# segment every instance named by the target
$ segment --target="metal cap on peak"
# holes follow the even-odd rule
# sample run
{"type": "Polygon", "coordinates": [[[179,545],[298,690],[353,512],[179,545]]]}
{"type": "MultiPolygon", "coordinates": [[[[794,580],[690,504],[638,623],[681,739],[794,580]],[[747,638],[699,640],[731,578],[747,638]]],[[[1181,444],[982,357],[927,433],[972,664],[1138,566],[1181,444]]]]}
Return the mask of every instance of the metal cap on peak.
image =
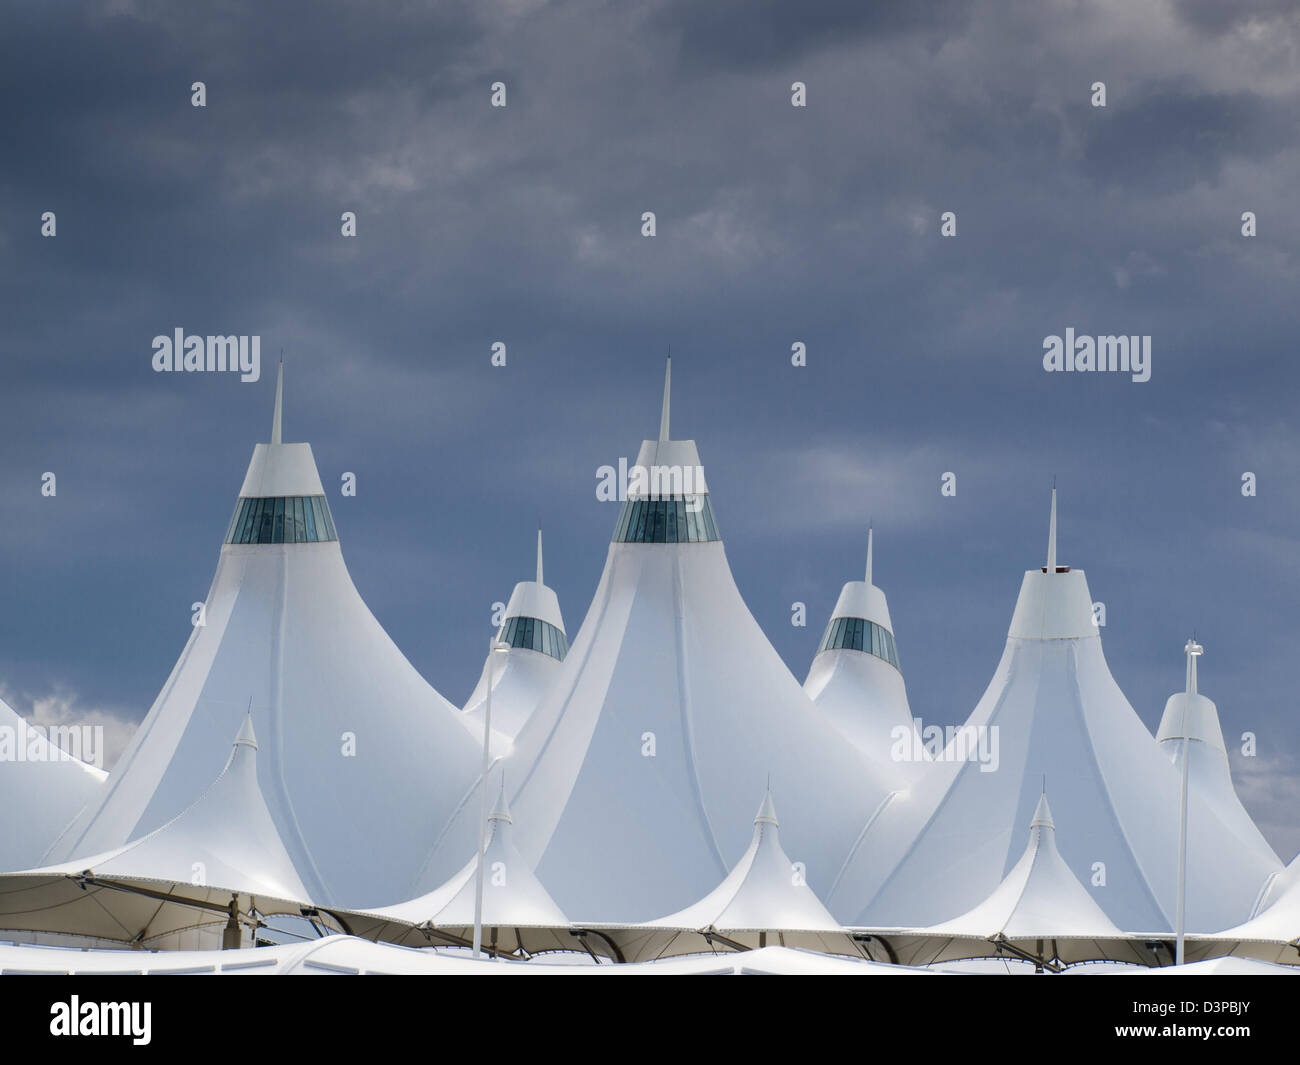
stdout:
{"type": "Polygon", "coordinates": [[[242,745],[250,747],[254,750],[258,750],[258,745],[254,731],[251,710],[246,716],[241,726],[233,745],[237,747],[242,745]]]}
{"type": "Polygon", "coordinates": [[[1054,830],[1054,824],[1045,791],[1041,796],[1036,808],[1030,829],[1044,827],[1054,830]]]}

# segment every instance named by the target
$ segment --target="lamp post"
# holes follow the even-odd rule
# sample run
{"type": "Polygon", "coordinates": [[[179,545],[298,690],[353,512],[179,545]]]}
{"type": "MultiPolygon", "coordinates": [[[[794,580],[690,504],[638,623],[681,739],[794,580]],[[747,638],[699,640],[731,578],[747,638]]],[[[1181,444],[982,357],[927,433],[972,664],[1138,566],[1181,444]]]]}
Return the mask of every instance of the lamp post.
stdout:
{"type": "Polygon", "coordinates": [[[487,780],[490,764],[490,747],[492,694],[495,678],[495,663],[498,655],[503,655],[509,651],[509,645],[494,637],[489,640],[487,691],[483,726],[484,730],[480,796],[480,811],[478,831],[478,848],[476,865],[474,929],[473,934],[473,954],[477,958],[482,956],[482,919],[487,816],[487,780]]]}
{"type": "Polygon", "coordinates": [[[1197,692],[1196,658],[1203,653],[1203,647],[1192,638],[1184,646],[1187,657],[1187,677],[1182,719],[1182,752],[1179,839],[1176,926],[1176,941],[1175,964],[1181,966],[1184,962],[1186,871],[1187,847],[1189,767],[1190,742],[1188,716],[1192,701],[1197,692]]]}

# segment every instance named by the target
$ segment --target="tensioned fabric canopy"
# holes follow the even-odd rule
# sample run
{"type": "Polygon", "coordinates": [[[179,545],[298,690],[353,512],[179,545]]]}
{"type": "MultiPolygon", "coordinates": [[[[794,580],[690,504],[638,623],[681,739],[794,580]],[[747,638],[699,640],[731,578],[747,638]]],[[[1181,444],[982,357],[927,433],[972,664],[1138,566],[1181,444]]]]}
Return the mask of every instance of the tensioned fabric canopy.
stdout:
{"type": "Polygon", "coordinates": [[[50,742],[47,730],[34,728],[0,698],[0,871],[27,867],[41,861],[44,854],[85,805],[96,798],[107,775],[50,742]]]}
{"type": "Polygon", "coordinates": [[[432,688],[397,648],[357,592],[329,523],[315,521],[315,509],[326,497],[309,444],[281,442],[281,388],[278,380],[271,443],[255,446],[239,499],[273,500],[268,526],[265,506],[241,524],[242,502],[221,553],[202,615],[165,684],[101,793],[44,860],[62,862],[105,851],[153,830],[186,809],[221,768],[220,751],[250,708],[263,744],[258,769],[261,787],[278,832],[312,896],[323,904],[365,905],[412,894],[430,835],[476,792],[481,746],[470,720],[432,688]],[[302,536],[297,533],[300,500],[313,500],[312,522],[302,508],[302,536]]]}
{"type": "Polygon", "coordinates": [[[888,754],[898,748],[920,755],[887,763],[897,768],[900,783],[921,769],[926,760],[922,743],[909,741],[915,729],[885,594],[873,581],[874,531],[869,529],[865,579],[844,584],[803,687],[819,711],[868,756],[884,764],[888,754]]]}
{"type": "Polygon", "coordinates": [[[989,897],[968,912],[936,925],[910,930],[862,929],[890,960],[910,965],[926,965],[971,958],[1003,956],[1032,961],[1055,972],[1070,964],[1088,961],[1118,961],[1145,965],[1156,964],[1161,960],[1144,938],[1127,936],[1113,923],[1065,863],[1057,849],[1055,827],[1045,793],[1035,811],[1025,853],[989,897]]]}
{"type": "Polygon", "coordinates": [[[696,953],[762,949],[770,944],[859,957],[864,954],[849,932],[838,923],[807,884],[801,867],[790,859],[781,845],[775,808],[770,790],[766,792],[755,819],[750,846],[722,882],[699,901],[677,912],[641,925],[601,925],[596,929],[615,946],[620,959],[632,962],[696,953]]]}
{"type": "Polygon", "coordinates": [[[553,682],[568,651],[567,637],[556,593],[543,582],[542,532],[538,530],[536,580],[517,582],[506,605],[496,639],[509,649],[497,657],[505,660],[493,662],[494,652],[489,651],[476,687],[464,707],[464,712],[480,731],[485,711],[489,673],[495,678],[492,690],[492,730],[512,739],[528,719],[553,682]]]}
{"type": "MultiPolygon", "coordinates": [[[[810,885],[826,884],[888,790],[883,774],[816,711],[748,610],[735,584],[716,525],[698,525],[708,493],[695,442],[669,439],[667,379],[659,439],[644,441],[634,468],[660,472],[660,481],[690,478],[691,492],[668,493],[673,512],[629,514],[654,492],[629,478],[628,494],[593,602],[553,685],[519,733],[505,761],[512,808],[520,820],[516,843],[561,907],[577,919],[598,923],[648,919],[680,908],[710,891],[741,858],[745,844],[726,830],[749,819],[753,792],[769,774],[779,784],[791,829],[786,841],[792,858],[804,863],[810,885]]],[[[471,853],[476,827],[473,808],[465,807],[449,829],[433,837],[423,888],[435,887],[471,853]]]]}
{"type": "MultiPolygon", "coordinates": [[[[1055,493],[1053,489],[1047,564],[1025,573],[997,672],[969,718],[907,794],[896,794],[861,835],[825,897],[832,911],[852,924],[900,927],[932,925],[973,907],[993,891],[1020,855],[1018,826],[1029,822],[1044,784],[1051,790],[1064,861],[1116,925],[1128,932],[1167,935],[1173,928],[1176,907],[1181,778],[1117,685],[1108,668],[1085,573],[1057,564],[1055,493]]],[[[1282,864],[1257,830],[1226,821],[1214,802],[1195,789],[1189,797],[1187,928],[1203,932],[1238,923],[1249,914],[1263,884],[1282,864]]]]}
{"type": "MultiPolygon", "coordinates": [[[[512,835],[513,821],[502,790],[488,820],[488,835],[483,855],[483,944],[488,954],[526,957],[552,951],[587,951],[587,939],[571,932],[569,922],[514,845],[512,835]]],[[[437,945],[471,945],[473,934],[477,864],[475,856],[444,884],[424,896],[386,907],[343,915],[353,933],[362,938],[410,946],[437,945]]]]}
{"type": "Polygon", "coordinates": [[[241,928],[257,929],[260,916],[278,914],[317,916],[313,903],[284,846],[257,783],[256,742],[250,717],[240,729],[224,770],[195,803],[167,825],[118,849],[77,861],[0,875],[0,937],[13,932],[28,941],[103,944],[121,943],[174,950],[213,946],[242,939],[241,928]]]}

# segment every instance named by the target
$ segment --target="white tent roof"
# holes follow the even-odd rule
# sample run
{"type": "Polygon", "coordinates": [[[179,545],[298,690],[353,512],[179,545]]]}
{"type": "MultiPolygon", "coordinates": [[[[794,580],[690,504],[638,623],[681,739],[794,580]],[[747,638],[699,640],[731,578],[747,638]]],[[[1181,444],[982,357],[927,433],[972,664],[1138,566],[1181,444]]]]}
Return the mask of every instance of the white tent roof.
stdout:
{"type": "MultiPolygon", "coordinates": [[[[915,730],[901,667],[873,650],[870,624],[863,626],[863,650],[847,647],[828,647],[816,653],[803,687],[814,703],[850,741],[883,765],[891,762],[890,754],[899,728],[915,730]]],[[[893,627],[884,592],[873,583],[873,531],[868,532],[866,580],[845,583],[832,613],[826,635],[839,619],[858,619],[886,630],[892,643],[893,627]]],[[[896,763],[900,770],[915,769],[915,763],[896,763]]],[[[922,750],[920,743],[908,747],[922,750]]]]}
{"type": "MultiPolygon", "coordinates": [[[[510,740],[516,735],[538,704],[559,671],[567,648],[552,646],[548,649],[539,632],[535,641],[541,648],[514,645],[493,664],[493,652],[488,651],[477,685],[463,709],[480,731],[485,710],[489,671],[493,670],[492,729],[510,740]]],[[[500,641],[512,628],[511,621],[529,619],[549,625],[568,641],[556,593],[543,580],[542,533],[538,531],[536,580],[517,582],[506,606],[502,624],[496,638],[500,641]]]]}
{"type": "Polygon", "coordinates": [[[188,809],[160,828],[124,846],[86,858],[0,876],[0,929],[23,930],[104,941],[154,942],[208,926],[219,930],[226,920],[225,908],[231,896],[252,896],[251,908],[296,913],[313,903],[275,827],[257,782],[257,744],[250,717],[241,727],[223,771],[188,809]]]}
{"type": "MultiPolygon", "coordinates": [[[[108,849],[160,826],[189,806],[222,766],[217,755],[250,706],[261,739],[260,782],[277,829],[314,898],[326,903],[364,903],[411,893],[426,841],[475,788],[480,751],[471,723],[425,681],[386,634],[352,584],[336,538],[308,543],[224,543],[206,603],[206,624],[194,627],[177,663],[101,795],[50,853],[49,860],[61,861],[108,849]]],[[[308,444],[273,443],[256,447],[244,491],[298,497],[320,496],[322,488],[308,444]]]]}
{"type": "Polygon", "coordinates": [[[1046,793],[1036,807],[1025,852],[990,895],[967,912],[932,926],[896,933],[874,929],[875,937],[889,943],[895,957],[908,964],[930,964],[999,954],[1039,962],[1052,969],[1079,961],[1119,961],[1149,965],[1157,960],[1141,941],[1126,936],[1109,918],[1061,857],[1046,793]]]}
{"type": "Polygon", "coordinates": [[[33,728],[0,698],[0,808],[8,812],[0,824],[0,870],[22,868],[39,862],[46,850],[86,804],[99,794],[106,776],[104,772],[69,755],[48,740],[46,730],[33,728]]]}
{"type": "Polygon", "coordinates": [[[1109,938],[1122,936],[1121,930],[1111,921],[1063,860],[1056,845],[1055,827],[1045,793],[1041,798],[1030,827],[1029,842],[1022,857],[988,898],[964,914],[923,930],[934,935],[974,936],[987,939],[998,936],[1013,940],[1061,937],[1086,938],[1109,938]]]}
{"type": "Polygon", "coordinates": [[[750,845],[734,868],[718,886],[701,900],[680,911],[647,923],[652,926],[677,929],[716,929],[720,932],[758,930],[844,931],[842,927],[832,916],[805,881],[801,873],[782,848],[779,837],[779,826],[770,790],[767,791],[754,821],[754,829],[750,845]]]}
{"type": "Polygon", "coordinates": [[[1300,855],[1271,882],[1263,894],[1256,912],[1249,920],[1212,936],[1201,936],[1202,946],[1198,951],[1189,946],[1189,956],[1205,953],[1207,946],[1218,952],[1228,943],[1232,953],[1294,965],[1300,962],[1300,855]]]}
{"type": "MultiPolygon", "coordinates": [[[[587,949],[583,939],[571,934],[568,920],[513,844],[513,823],[502,788],[488,821],[487,841],[484,851],[483,910],[483,946],[488,953],[524,957],[556,951],[574,952],[587,949]]],[[[340,915],[350,931],[362,938],[404,945],[471,945],[473,936],[477,859],[472,857],[452,878],[425,896],[377,909],[340,915]]]]}
{"type": "MultiPolygon", "coordinates": [[[[670,541],[666,516],[661,539],[616,532],[591,607],[554,684],[519,734],[507,761],[513,808],[520,817],[519,848],[565,911],[590,922],[627,922],[670,912],[706,894],[739,861],[745,846],[724,831],[750,817],[751,783],[770,774],[781,786],[790,826],[785,842],[793,859],[804,862],[811,885],[826,884],[886,790],[878,773],[814,709],[745,606],[728,566],[723,544],[706,522],[706,536],[670,541]]],[[[427,883],[436,884],[459,865],[473,841],[474,814],[468,809],[432,850],[427,883]]],[[[691,466],[699,462],[694,442],[666,440],[667,402],[659,440],[642,444],[641,459],[691,466]]],[[[697,534],[711,504],[707,491],[683,502],[684,523],[697,534]]],[[[641,512],[648,524],[655,502],[636,496],[624,504],[622,520],[641,512]]]]}
{"type": "MultiPolygon", "coordinates": [[[[488,926],[568,927],[568,919],[553,900],[513,843],[513,821],[502,791],[488,819],[488,838],[484,853],[483,925],[488,926]]],[[[474,924],[477,857],[473,857],[450,880],[425,896],[366,912],[370,915],[414,925],[429,924],[436,927],[467,928],[474,924]]]]}
{"type": "MultiPolygon", "coordinates": [[[[959,738],[908,795],[898,796],[866,830],[827,896],[832,910],[860,925],[928,925],[970,908],[991,893],[1020,855],[1015,825],[1029,821],[1045,778],[1062,832],[1061,856],[1113,922],[1130,932],[1160,932],[1171,928],[1175,909],[1180,778],[1111,677],[1092,618],[1092,600],[1084,572],[1055,564],[1055,497],[1054,493],[1048,566],[1026,572],[998,670],[959,738]],[[997,761],[958,756],[980,736],[997,746],[997,761]]],[[[1234,923],[1250,911],[1261,885],[1280,863],[1258,839],[1242,838],[1201,795],[1192,794],[1190,805],[1188,928],[1201,931],[1234,923]]]]}
{"type": "Polygon", "coordinates": [[[48,866],[29,872],[74,874],[89,870],[102,877],[129,877],[186,883],[196,883],[242,892],[310,903],[310,894],[299,875],[276,828],[257,780],[257,745],[251,715],[242,723],[222,772],[189,808],[160,828],[124,846],[102,854],[48,866]]]}
{"type": "Polygon", "coordinates": [[[630,962],[715,951],[755,950],[773,944],[859,957],[862,952],[849,933],[833,917],[806,882],[803,869],[787,855],[779,840],[779,826],[770,790],[766,792],[755,819],[750,845],[721,883],[697,902],[670,915],[638,925],[601,925],[591,926],[622,960],[630,962]]]}

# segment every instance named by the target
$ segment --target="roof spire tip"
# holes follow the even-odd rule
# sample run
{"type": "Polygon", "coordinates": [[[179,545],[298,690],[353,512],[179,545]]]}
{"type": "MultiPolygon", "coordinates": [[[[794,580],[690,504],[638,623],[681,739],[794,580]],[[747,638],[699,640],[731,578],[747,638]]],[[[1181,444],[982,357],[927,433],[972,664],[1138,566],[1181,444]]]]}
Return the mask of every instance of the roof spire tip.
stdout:
{"type": "Polygon", "coordinates": [[[1204,652],[1204,648],[1196,642],[1195,633],[1185,646],[1184,650],[1187,657],[1187,679],[1186,692],[1190,695],[1197,695],[1198,688],[1196,659],[1204,652]]]}
{"type": "Polygon", "coordinates": [[[282,444],[282,398],[283,376],[283,360],[282,358],[277,370],[276,388],[270,444],[277,445],[282,444]]]}
{"type": "Polygon", "coordinates": [[[666,361],[664,388],[659,436],[660,441],[669,441],[671,373],[671,354],[666,361]]]}
{"type": "Polygon", "coordinates": [[[1056,490],[1054,483],[1052,490],[1049,526],[1049,532],[1048,553],[1046,569],[1049,574],[1055,574],[1057,566],[1057,523],[1056,490]]]}

